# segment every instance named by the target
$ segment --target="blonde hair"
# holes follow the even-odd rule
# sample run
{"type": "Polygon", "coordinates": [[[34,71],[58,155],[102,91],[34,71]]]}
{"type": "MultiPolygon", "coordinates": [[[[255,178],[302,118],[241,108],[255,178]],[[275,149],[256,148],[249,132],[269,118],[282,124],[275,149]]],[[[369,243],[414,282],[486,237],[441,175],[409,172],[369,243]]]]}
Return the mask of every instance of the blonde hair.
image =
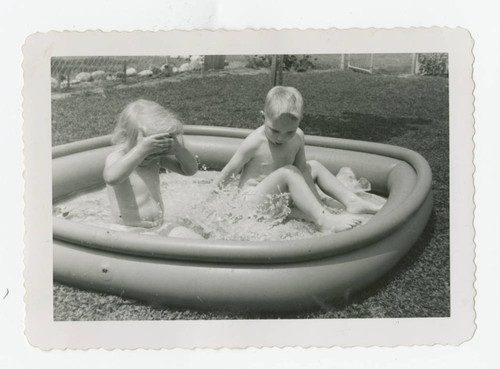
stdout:
{"type": "Polygon", "coordinates": [[[140,99],[128,104],[119,115],[117,120],[117,124],[113,133],[112,140],[112,144],[123,144],[127,152],[133,148],[137,143],[137,139],[139,130],[143,130],[147,135],[151,135],[161,133],[168,133],[177,135],[182,133],[183,128],[182,124],[175,114],[157,103],[152,101],[140,99]]]}
{"type": "Polygon", "coordinates": [[[268,118],[273,120],[284,114],[288,114],[294,116],[296,119],[301,120],[303,116],[303,111],[304,105],[302,96],[296,88],[284,86],[275,86],[267,94],[264,107],[264,113],[268,118]]]}

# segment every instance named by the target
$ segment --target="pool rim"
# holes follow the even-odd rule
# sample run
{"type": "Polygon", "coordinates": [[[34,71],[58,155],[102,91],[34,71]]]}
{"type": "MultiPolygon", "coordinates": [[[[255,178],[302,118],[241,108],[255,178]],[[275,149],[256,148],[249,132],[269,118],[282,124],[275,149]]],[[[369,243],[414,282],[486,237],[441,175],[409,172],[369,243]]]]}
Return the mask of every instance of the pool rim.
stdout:
{"type": "MultiPolygon", "coordinates": [[[[114,252],[157,259],[167,259],[197,262],[240,263],[248,264],[291,263],[324,258],[356,250],[378,241],[400,228],[415,214],[430,195],[432,178],[431,170],[426,160],[416,152],[400,147],[383,144],[351,140],[306,135],[306,144],[328,148],[357,151],[390,157],[402,161],[390,172],[405,171],[405,165],[409,165],[416,173],[416,180],[410,194],[397,209],[385,216],[385,220],[378,220],[354,230],[333,235],[299,240],[269,241],[240,241],[177,239],[133,234],[80,224],[63,219],[54,217],[54,238],[80,246],[114,252]],[[139,243],[142,247],[134,248],[139,243]]],[[[53,159],[83,151],[109,146],[111,137],[108,135],[53,147],[53,159]]],[[[246,129],[203,126],[185,126],[185,135],[245,138],[252,130],[246,129]]]]}

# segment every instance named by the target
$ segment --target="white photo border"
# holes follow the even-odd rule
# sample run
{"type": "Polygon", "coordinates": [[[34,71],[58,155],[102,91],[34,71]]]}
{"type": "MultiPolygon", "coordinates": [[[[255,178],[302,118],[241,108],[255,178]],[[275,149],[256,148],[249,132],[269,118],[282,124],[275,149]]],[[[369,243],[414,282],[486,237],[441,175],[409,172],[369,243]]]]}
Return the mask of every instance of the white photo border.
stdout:
{"type": "Polygon", "coordinates": [[[475,329],[474,286],[473,172],[473,108],[472,52],[473,40],[465,29],[433,28],[294,30],[194,31],[126,32],[54,32],[30,35],[24,46],[24,79],[23,98],[25,174],[25,272],[26,336],[31,344],[42,349],[65,348],[96,348],[115,349],[158,348],[283,347],[381,346],[446,344],[457,345],[471,338],[475,329]],[[52,267],[51,124],[50,57],[54,56],[97,55],[239,54],[286,54],[369,53],[410,53],[417,52],[445,52],[449,54],[450,163],[450,281],[451,315],[445,318],[264,320],[184,321],[155,321],[57,322],[53,320],[52,267]]]}

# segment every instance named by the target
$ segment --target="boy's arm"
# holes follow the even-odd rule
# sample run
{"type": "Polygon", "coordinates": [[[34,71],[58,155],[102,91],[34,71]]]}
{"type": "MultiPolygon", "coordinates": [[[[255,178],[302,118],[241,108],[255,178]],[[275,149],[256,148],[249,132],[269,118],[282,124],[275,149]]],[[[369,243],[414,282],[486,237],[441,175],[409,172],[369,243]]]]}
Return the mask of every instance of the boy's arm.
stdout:
{"type": "Polygon", "coordinates": [[[307,171],[307,167],[305,155],[305,138],[302,130],[298,128],[297,132],[297,135],[299,139],[300,143],[299,149],[297,152],[293,165],[296,166],[304,175],[307,171]]]}
{"type": "Polygon", "coordinates": [[[216,190],[227,185],[228,181],[231,177],[233,175],[240,173],[246,163],[250,161],[254,155],[257,148],[258,142],[257,138],[251,135],[244,140],[230,160],[225,166],[217,178],[214,183],[214,189],[216,190]]]}
{"type": "Polygon", "coordinates": [[[172,171],[183,175],[190,176],[194,175],[198,170],[198,164],[196,159],[194,155],[185,147],[183,142],[182,137],[174,137],[173,140],[172,150],[169,152],[170,156],[162,156],[160,159],[160,165],[165,168],[172,171]]]}

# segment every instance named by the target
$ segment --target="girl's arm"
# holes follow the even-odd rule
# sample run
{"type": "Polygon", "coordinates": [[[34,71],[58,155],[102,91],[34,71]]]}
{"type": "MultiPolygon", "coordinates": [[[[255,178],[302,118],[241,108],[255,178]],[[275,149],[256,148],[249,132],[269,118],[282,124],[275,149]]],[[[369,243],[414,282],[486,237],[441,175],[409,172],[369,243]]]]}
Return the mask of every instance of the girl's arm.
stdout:
{"type": "Polygon", "coordinates": [[[144,159],[147,156],[136,146],[125,154],[121,151],[116,151],[110,154],[106,159],[103,175],[104,181],[109,185],[115,185],[120,183],[130,176],[130,175],[144,159]]]}
{"type": "Polygon", "coordinates": [[[184,146],[183,142],[182,137],[176,137],[171,139],[172,143],[171,149],[167,151],[170,156],[162,156],[160,160],[161,166],[167,169],[183,175],[190,176],[194,175],[198,170],[198,164],[196,159],[194,155],[184,146]]]}
{"type": "Polygon", "coordinates": [[[147,156],[164,150],[169,138],[164,134],[160,134],[144,137],[140,134],[138,138],[138,144],[125,154],[123,151],[117,151],[109,155],[106,160],[103,176],[105,182],[110,185],[115,185],[128,178],[131,174],[147,156]]]}

